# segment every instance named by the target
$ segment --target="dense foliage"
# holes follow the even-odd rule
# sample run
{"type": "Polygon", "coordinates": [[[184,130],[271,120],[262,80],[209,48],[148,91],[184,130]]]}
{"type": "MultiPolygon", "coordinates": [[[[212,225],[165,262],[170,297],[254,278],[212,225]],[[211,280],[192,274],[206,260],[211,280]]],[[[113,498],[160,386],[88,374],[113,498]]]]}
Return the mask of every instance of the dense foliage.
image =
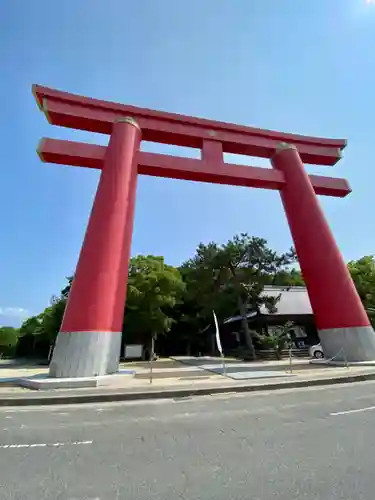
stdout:
{"type": "MultiPolygon", "coordinates": [[[[177,268],[166,264],[163,257],[149,256],[137,256],[132,258],[129,265],[129,275],[123,333],[125,342],[140,341],[147,345],[152,337],[158,338],[158,342],[171,344],[184,343],[188,351],[190,345],[200,346],[206,326],[212,323],[212,311],[215,310],[219,320],[232,315],[240,315],[247,348],[251,358],[254,354],[253,335],[248,326],[246,315],[249,308],[256,309],[264,304],[270,311],[275,307],[277,299],[266,296],[263,292],[265,285],[304,285],[302,275],[295,267],[296,257],[293,248],[283,254],[272,250],[264,239],[241,234],[224,244],[211,243],[198,245],[194,256],[177,268]]],[[[4,326],[0,328],[0,354],[27,356],[33,355],[47,357],[59,331],[73,277],[68,277],[66,285],[41,314],[28,318],[19,329],[4,326]]],[[[375,256],[366,256],[356,261],[349,262],[348,266],[359,294],[371,318],[375,316],[375,256]]],[[[269,341],[281,346],[276,337],[269,341]]],[[[279,337],[284,341],[284,333],[279,337]]]]}

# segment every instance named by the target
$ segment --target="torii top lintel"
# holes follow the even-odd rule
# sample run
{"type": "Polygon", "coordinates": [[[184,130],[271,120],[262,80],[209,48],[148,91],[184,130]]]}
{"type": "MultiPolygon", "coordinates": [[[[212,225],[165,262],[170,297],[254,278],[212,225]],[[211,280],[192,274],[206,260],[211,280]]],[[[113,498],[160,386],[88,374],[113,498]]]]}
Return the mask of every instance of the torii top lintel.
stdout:
{"type": "Polygon", "coordinates": [[[39,106],[43,110],[51,124],[94,132],[108,134],[112,131],[113,123],[122,117],[129,116],[135,119],[141,127],[143,140],[154,142],[202,149],[204,140],[209,140],[221,143],[223,152],[271,158],[281,141],[294,144],[297,148],[302,160],[306,163],[321,165],[333,165],[340,159],[342,150],[346,145],[346,140],[320,138],[284,133],[237,125],[165,112],[157,111],[90,98],[56,90],[33,84],[33,92],[39,106]]]}

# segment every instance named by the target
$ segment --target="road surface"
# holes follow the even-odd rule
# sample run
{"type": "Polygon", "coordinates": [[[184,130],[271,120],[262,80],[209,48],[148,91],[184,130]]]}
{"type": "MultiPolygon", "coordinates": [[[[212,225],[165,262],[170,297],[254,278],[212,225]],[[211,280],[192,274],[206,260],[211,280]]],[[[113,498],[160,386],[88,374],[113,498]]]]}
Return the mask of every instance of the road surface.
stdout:
{"type": "Polygon", "coordinates": [[[340,500],[344,499],[373,500],[375,493],[375,382],[364,382],[325,388],[305,389],[253,394],[220,395],[173,401],[169,400],[101,405],[0,409],[0,499],[5,500],[157,500],[249,500],[340,500]]]}

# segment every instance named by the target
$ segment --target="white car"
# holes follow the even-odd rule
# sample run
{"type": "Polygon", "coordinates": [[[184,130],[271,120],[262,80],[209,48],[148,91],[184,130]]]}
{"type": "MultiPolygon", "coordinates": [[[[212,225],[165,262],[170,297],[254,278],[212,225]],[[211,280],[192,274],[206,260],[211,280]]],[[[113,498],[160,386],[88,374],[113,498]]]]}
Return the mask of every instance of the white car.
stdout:
{"type": "Polygon", "coordinates": [[[324,359],[324,355],[322,347],[320,343],[310,347],[309,351],[310,357],[317,359],[324,359]]]}

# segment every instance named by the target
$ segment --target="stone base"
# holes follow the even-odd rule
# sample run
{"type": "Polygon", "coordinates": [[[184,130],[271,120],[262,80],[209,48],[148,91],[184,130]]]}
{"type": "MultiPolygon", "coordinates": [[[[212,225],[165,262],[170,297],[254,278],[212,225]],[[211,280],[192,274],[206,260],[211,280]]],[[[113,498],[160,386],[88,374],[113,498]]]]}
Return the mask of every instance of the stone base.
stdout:
{"type": "Polygon", "coordinates": [[[335,361],[340,362],[356,362],[371,361],[375,360],[375,333],[370,325],[365,327],[339,328],[335,329],[319,330],[319,336],[326,360],[331,358],[335,361]]]}
{"type": "Polygon", "coordinates": [[[73,389],[74,388],[89,388],[103,386],[117,385],[125,378],[133,378],[135,374],[135,370],[122,370],[115,374],[95,377],[54,378],[52,378],[47,375],[40,375],[29,377],[24,377],[17,380],[17,385],[27,388],[37,390],[73,389]]]}
{"type": "Polygon", "coordinates": [[[116,373],[119,367],[119,362],[121,343],[121,332],[60,332],[57,338],[49,370],[49,376],[53,378],[79,378],[96,377],[116,373]]]}

